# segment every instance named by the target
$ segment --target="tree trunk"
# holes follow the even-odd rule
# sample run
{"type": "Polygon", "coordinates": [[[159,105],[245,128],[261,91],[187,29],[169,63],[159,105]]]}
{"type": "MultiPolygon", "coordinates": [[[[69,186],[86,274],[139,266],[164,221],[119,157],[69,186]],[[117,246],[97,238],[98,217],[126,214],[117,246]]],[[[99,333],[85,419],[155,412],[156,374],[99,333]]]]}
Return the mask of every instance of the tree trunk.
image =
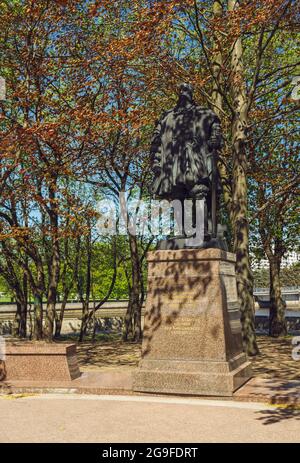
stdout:
{"type": "MultiPolygon", "coordinates": [[[[264,211],[259,217],[259,231],[264,251],[267,257],[269,264],[270,303],[269,320],[269,335],[275,337],[287,335],[287,329],[285,317],[286,304],[282,297],[280,274],[281,261],[286,249],[284,245],[284,224],[281,215],[281,207],[275,209],[270,207],[269,211],[264,211]]],[[[259,206],[265,203],[266,199],[265,191],[266,187],[262,184],[258,190],[257,197],[259,206]]]]}
{"type": "MultiPolygon", "coordinates": [[[[78,255],[76,255],[73,272],[73,276],[72,280],[69,284],[67,276],[70,270],[69,261],[69,237],[65,237],[64,242],[64,246],[63,267],[61,275],[61,279],[63,296],[61,306],[60,312],[55,314],[55,336],[56,338],[60,337],[67,301],[73,284],[73,281],[76,277],[77,265],[78,267],[77,261],[78,255]]],[[[69,219],[67,219],[66,225],[69,226],[69,219]]]]}
{"type": "Polygon", "coordinates": [[[52,274],[50,280],[47,302],[46,314],[45,327],[45,337],[48,341],[52,341],[53,337],[54,323],[55,319],[57,288],[58,283],[57,270],[59,267],[59,263],[56,256],[52,259],[53,269],[52,274]]]}
{"type": "Polygon", "coordinates": [[[84,338],[86,335],[89,319],[89,301],[84,301],[83,303],[82,312],[82,316],[81,327],[80,331],[79,342],[81,342],[85,339],[84,338]]]}
{"type": "MultiPolygon", "coordinates": [[[[220,47],[220,34],[215,34],[214,38],[214,42],[212,58],[212,71],[214,80],[213,81],[213,88],[211,98],[214,105],[215,105],[213,109],[220,118],[221,112],[223,105],[223,99],[219,88],[221,88],[222,84],[221,80],[222,72],[223,59],[222,54],[220,47]]],[[[213,2],[213,15],[215,19],[219,20],[223,15],[223,8],[221,3],[219,0],[213,2]]]]}
{"type": "Polygon", "coordinates": [[[132,299],[133,295],[131,287],[130,286],[129,293],[129,299],[127,308],[123,324],[123,329],[122,338],[125,342],[129,341],[130,336],[132,336],[133,330],[133,321],[132,312],[133,306],[132,299]]]}
{"type": "Polygon", "coordinates": [[[52,243],[52,250],[49,280],[49,286],[48,291],[46,315],[45,326],[45,336],[48,342],[53,340],[53,335],[55,316],[55,312],[57,296],[57,289],[59,281],[60,269],[60,254],[58,232],[58,218],[56,202],[56,185],[57,179],[55,178],[49,188],[50,210],[50,220],[52,243]]]}
{"type": "Polygon", "coordinates": [[[23,301],[22,301],[21,305],[20,316],[19,335],[20,338],[26,338],[27,334],[27,300],[23,301]]]}
{"type": "MultiPolygon", "coordinates": [[[[242,61],[243,53],[241,38],[237,37],[232,45],[231,58],[231,91],[235,115],[231,129],[233,168],[231,189],[229,188],[228,173],[223,162],[218,163],[219,172],[223,187],[224,200],[229,213],[234,235],[233,248],[237,258],[236,268],[238,297],[241,311],[241,320],[244,349],[250,355],[256,355],[258,351],[255,332],[253,285],[253,277],[250,266],[249,251],[249,229],[247,216],[248,212],[247,195],[248,197],[247,179],[246,132],[248,124],[247,103],[247,98],[243,73],[243,65],[242,61]]],[[[221,117],[223,106],[222,90],[224,86],[222,80],[222,72],[223,60],[221,42],[221,35],[215,32],[212,60],[213,88],[211,99],[214,105],[214,111],[221,117]]],[[[217,20],[224,14],[223,3],[219,1],[213,1],[213,15],[217,20]]],[[[236,0],[228,0],[228,12],[237,9],[240,3],[236,0]]]]}
{"type": "MultiPolygon", "coordinates": [[[[248,113],[243,64],[242,60],[243,54],[242,42],[240,37],[233,39],[235,40],[232,48],[231,61],[232,74],[231,79],[231,90],[234,103],[235,113],[235,117],[232,124],[233,170],[233,195],[231,207],[231,216],[234,239],[234,249],[237,259],[236,265],[237,283],[237,289],[241,312],[242,334],[245,352],[250,355],[256,355],[259,351],[256,341],[255,328],[255,319],[253,291],[253,277],[250,266],[249,249],[248,199],[247,170],[246,139],[246,132],[248,125],[248,113]]],[[[228,10],[232,11],[239,7],[239,2],[236,0],[228,0],[228,10]]]]}
{"type": "Polygon", "coordinates": [[[280,277],[280,259],[274,257],[269,260],[270,268],[270,304],[269,327],[269,336],[276,337],[283,336],[287,335],[287,329],[285,317],[286,304],[282,297],[280,277]]]}
{"type": "MultiPolygon", "coordinates": [[[[237,287],[241,313],[241,320],[243,341],[245,350],[249,355],[256,355],[258,351],[255,332],[255,319],[253,291],[253,275],[250,267],[249,248],[249,227],[247,215],[247,180],[245,168],[246,163],[246,159],[243,147],[237,142],[234,147],[235,151],[234,167],[233,171],[234,179],[234,192],[232,204],[233,208],[232,215],[232,221],[234,240],[234,251],[236,254],[236,265],[237,287]]],[[[238,138],[238,128],[234,136],[238,138]]]]}
{"type": "Polygon", "coordinates": [[[33,336],[34,340],[41,340],[43,337],[43,309],[42,294],[41,294],[37,292],[34,295],[34,315],[35,313],[34,320],[34,329],[33,336]]]}
{"type": "Polygon", "coordinates": [[[14,295],[16,302],[17,309],[13,324],[12,331],[13,336],[17,337],[26,338],[27,309],[27,278],[25,273],[23,279],[23,285],[22,283],[22,279],[18,277],[18,276],[14,270],[14,266],[10,256],[4,252],[5,257],[7,262],[7,266],[0,266],[0,272],[3,276],[7,282],[11,290],[14,295]]]}
{"type": "Polygon", "coordinates": [[[22,297],[19,296],[21,295],[16,295],[16,300],[17,310],[16,315],[14,320],[13,331],[13,336],[22,338],[26,338],[27,324],[27,301],[22,297]]]}
{"type": "Polygon", "coordinates": [[[92,242],[91,229],[91,225],[92,224],[88,223],[89,227],[89,230],[86,242],[87,263],[86,274],[86,281],[85,294],[85,298],[82,297],[83,308],[82,309],[82,320],[80,333],[79,342],[82,342],[86,334],[88,326],[89,320],[89,305],[91,289],[91,275],[92,253],[92,242]]]}
{"type": "Polygon", "coordinates": [[[61,308],[59,314],[56,311],[55,318],[55,338],[59,338],[61,334],[61,331],[64,315],[67,302],[67,297],[65,294],[61,304],[61,308]]]}
{"type": "Polygon", "coordinates": [[[26,273],[24,273],[23,278],[23,299],[21,302],[20,320],[19,335],[22,338],[26,338],[27,332],[27,316],[28,306],[27,308],[28,300],[28,281],[26,273]]]}
{"type": "Polygon", "coordinates": [[[139,257],[138,248],[137,237],[129,234],[129,245],[130,249],[131,261],[132,279],[131,284],[129,301],[125,318],[124,323],[123,340],[127,341],[132,333],[132,339],[137,342],[141,339],[142,335],[141,324],[141,301],[140,296],[141,282],[140,261],[139,257]]]}
{"type": "Polygon", "coordinates": [[[21,314],[21,303],[17,300],[16,299],[16,304],[17,308],[13,323],[12,329],[12,333],[13,337],[18,337],[19,335],[20,326],[21,314]]]}

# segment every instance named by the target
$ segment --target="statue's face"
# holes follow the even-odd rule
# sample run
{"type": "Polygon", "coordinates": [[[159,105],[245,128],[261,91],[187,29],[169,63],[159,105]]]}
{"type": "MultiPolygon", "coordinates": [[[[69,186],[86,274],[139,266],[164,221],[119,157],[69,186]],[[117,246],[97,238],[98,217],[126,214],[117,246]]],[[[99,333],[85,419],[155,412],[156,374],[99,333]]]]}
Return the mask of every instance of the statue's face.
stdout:
{"type": "Polygon", "coordinates": [[[185,96],[190,99],[192,99],[193,93],[193,89],[192,85],[187,83],[184,83],[180,85],[180,95],[185,96]]]}

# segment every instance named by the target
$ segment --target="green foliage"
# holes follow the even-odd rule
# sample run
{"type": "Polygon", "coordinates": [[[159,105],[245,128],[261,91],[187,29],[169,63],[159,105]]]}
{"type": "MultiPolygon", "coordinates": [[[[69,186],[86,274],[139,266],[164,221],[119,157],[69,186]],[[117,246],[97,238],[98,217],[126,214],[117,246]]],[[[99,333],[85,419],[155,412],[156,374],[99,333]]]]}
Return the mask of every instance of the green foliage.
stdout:
{"type": "MultiPolygon", "coordinates": [[[[282,287],[292,287],[290,286],[300,287],[300,263],[293,265],[289,267],[285,267],[281,269],[281,283],[282,287]]],[[[254,275],[255,287],[264,288],[268,288],[270,283],[269,269],[266,268],[262,269],[253,271],[254,275]]]]}

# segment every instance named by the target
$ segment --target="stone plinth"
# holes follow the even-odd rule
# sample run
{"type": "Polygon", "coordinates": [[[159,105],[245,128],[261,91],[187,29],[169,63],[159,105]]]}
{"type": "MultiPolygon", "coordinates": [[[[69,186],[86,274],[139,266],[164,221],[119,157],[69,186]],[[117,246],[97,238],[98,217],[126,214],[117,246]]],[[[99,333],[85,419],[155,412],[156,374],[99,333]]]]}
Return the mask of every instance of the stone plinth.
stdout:
{"type": "Polygon", "coordinates": [[[40,381],[38,380],[49,381],[67,381],[80,377],[80,372],[77,361],[76,350],[76,344],[34,342],[26,341],[24,342],[6,342],[6,357],[5,361],[6,371],[6,381],[23,380],[40,381]]]}
{"type": "Polygon", "coordinates": [[[232,396],[233,392],[251,377],[251,368],[242,347],[240,316],[236,285],[235,266],[235,255],[219,249],[188,249],[184,250],[175,250],[155,251],[148,253],[148,288],[145,312],[142,358],[138,370],[135,376],[133,389],[137,391],[163,393],[187,394],[217,396],[232,396]]]}

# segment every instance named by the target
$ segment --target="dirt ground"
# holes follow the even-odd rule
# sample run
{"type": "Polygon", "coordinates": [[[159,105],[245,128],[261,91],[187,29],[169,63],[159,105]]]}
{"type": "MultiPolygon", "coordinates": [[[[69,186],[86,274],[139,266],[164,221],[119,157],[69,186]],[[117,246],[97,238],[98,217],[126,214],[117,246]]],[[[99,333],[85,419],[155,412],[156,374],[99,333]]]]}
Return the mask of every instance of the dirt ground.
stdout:
{"type": "MultiPolygon", "coordinates": [[[[141,344],[131,343],[125,343],[117,339],[110,341],[104,341],[93,343],[85,342],[77,346],[79,364],[82,371],[87,370],[120,368],[127,369],[136,367],[140,358],[141,348],[141,344]]],[[[300,361],[293,360],[292,355],[292,338],[290,337],[279,339],[270,338],[266,336],[258,336],[258,342],[260,351],[260,355],[252,359],[253,369],[255,375],[266,378],[278,378],[288,380],[293,380],[300,379],[300,361]]]]}
{"type": "Polygon", "coordinates": [[[288,380],[300,380],[300,361],[297,361],[292,358],[292,351],[293,347],[292,342],[292,337],[288,337],[280,339],[272,338],[265,336],[258,336],[257,338],[260,351],[260,355],[256,356],[252,361],[252,365],[255,375],[267,378],[274,378],[288,380]]]}
{"type": "Polygon", "coordinates": [[[83,371],[88,370],[99,370],[120,368],[125,369],[136,367],[139,361],[141,353],[141,344],[133,343],[125,343],[118,339],[111,341],[100,341],[93,343],[89,341],[77,344],[77,355],[80,369],[83,371]]]}

